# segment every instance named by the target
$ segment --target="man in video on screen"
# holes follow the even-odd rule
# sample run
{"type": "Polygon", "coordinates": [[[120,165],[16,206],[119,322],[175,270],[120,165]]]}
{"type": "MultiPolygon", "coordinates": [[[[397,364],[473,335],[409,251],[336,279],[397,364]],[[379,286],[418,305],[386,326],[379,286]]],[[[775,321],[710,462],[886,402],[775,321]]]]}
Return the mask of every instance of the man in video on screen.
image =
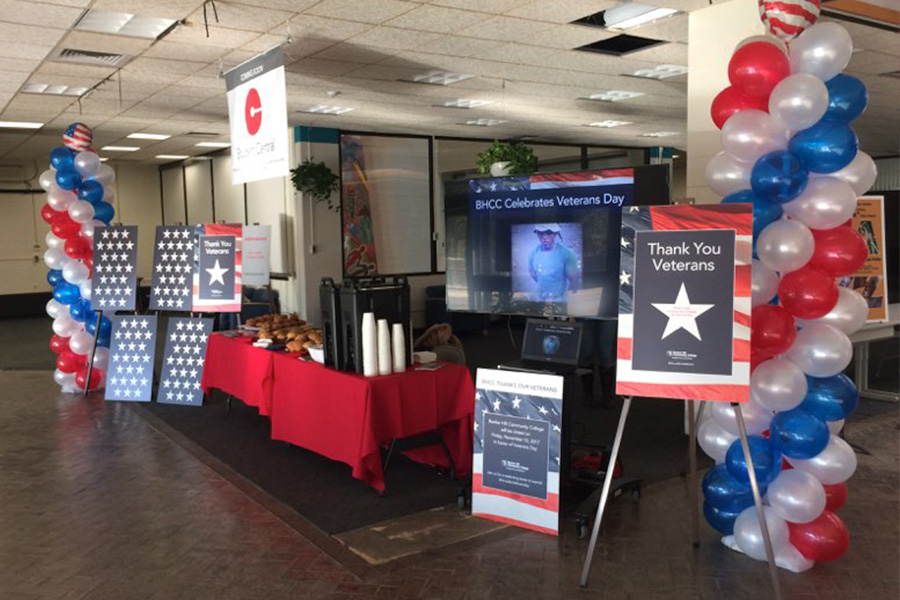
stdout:
{"type": "Polygon", "coordinates": [[[530,275],[537,285],[537,291],[536,300],[547,302],[566,302],[566,291],[575,291],[579,288],[580,269],[575,252],[563,244],[561,230],[558,224],[550,223],[535,225],[534,231],[540,243],[530,252],[528,261],[530,275]]]}

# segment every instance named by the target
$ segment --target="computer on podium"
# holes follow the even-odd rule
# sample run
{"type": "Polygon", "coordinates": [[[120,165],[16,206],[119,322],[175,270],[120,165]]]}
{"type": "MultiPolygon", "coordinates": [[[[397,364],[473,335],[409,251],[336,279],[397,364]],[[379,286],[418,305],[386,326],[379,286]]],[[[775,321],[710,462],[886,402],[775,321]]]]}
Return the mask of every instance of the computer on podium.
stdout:
{"type": "Polygon", "coordinates": [[[500,368],[553,372],[559,375],[575,371],[578,366],[583,329],[583,325],[577,322],[534,319],[527,319],[520,360],[512,364],[504,365],[500,368]]]}

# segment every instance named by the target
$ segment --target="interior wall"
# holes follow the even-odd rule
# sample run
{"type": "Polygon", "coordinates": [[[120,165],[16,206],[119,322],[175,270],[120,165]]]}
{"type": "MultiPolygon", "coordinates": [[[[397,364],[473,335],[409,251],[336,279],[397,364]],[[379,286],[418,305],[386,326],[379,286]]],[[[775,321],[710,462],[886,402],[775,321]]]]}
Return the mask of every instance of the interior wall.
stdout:
{"type": "Polygon", "coordinates": [[[46,249],[44,239],[50,228],[40,216],[40,209],[46,202],[46,195],[35,180],[31,182],[31,192],[20,183],[9,188],[23,188],[22,193],[10,191],[0,194],[0,294],[18,294],[49,291],[50,287],[46,280],[47,267],[43,264],[43,254],[46,249]]]}
{"type": "Polygon", "coordinates": [[[116,211],[115,222],[138,226],[138,266],[137,277],[142,278],[141,285],[148,286],[150,282],[155,232],[155,227],[162,223],[161,195],[159,171],[157,165],[129,164],[122,163],[114,166],[116,173],[116,211]]]}

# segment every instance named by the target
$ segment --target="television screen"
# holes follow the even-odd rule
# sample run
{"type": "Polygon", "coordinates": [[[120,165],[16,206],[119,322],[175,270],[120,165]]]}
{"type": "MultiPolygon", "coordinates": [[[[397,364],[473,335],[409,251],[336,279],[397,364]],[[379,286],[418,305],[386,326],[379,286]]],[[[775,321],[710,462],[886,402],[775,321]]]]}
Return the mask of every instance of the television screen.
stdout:
{"type": "Polygon", "coordinates": [[[628,205],[669,203],[668,165],[647,166],[445,182],[445,200],[447,243],[447,301],[449,310],[534,316],[566,316],[590,318],[616,318],[617,306],[621,210],[628,205]]]}

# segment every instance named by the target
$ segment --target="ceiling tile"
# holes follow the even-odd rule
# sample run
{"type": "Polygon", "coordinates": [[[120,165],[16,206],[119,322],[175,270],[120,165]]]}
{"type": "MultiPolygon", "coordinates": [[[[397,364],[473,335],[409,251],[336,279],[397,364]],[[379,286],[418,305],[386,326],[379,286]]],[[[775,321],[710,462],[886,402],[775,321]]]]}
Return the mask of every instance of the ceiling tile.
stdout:
{"type": "Polygon", "coordinates": [[[320,2],[322,0],[230,0],[228,4],[240,4],[250,6],[283,10],[297,13],[302,12],[320,2]]]}
{"type": "Polygon", "coordinates": [[[167,38],[154,44],[143,56],[147,57],[179,60],[189,56],[193,60],[203,62],[214,62],[219,58],[229,53],[233,49],[213,45],[178,43],[171,41],[167,38]]]}
{"type": "Polygon", "coordinates": [[[341,61],[325,60],[314,58],[306,58],[289,65],[286,69],[292,72],[305,73],[313,73],[327,75],[340,75],[354,70],[365,65],[361,63],[357,63],[341,61]]]}
{"type": "Polygon", "coordinates": [[[185,60],[176,60],[145,57],[140,57],[130,62],[127,66],[128,71],[134,73],[142,73],[147,72],[168,74],[170,77],[180,75],[189,75],[199,70],[208,64],[205,62],[197,62],[185,60]]]}
{"type": "Polygon", "coordinates": [[[539,32],[550,28],[551,24],[509,17],[497,16],[462,30],[460,34],[466,36],[491,40],[517,41],[524,39],[539,32]]]}
{"type": "MultiPolygon", "coordinates": [[[[216,12],[214,13],[211,7],[207,7],[206,12],[208,25],[238,30],[244,30],[262,33],[287,22],[298,11],[290,11],[274,10],[257,6],[248,6],[226,2],[216,3],[216,12]],[[214,18],[217,13],[218,19],[214,18]]],[[[203,9],[199,8],[186,19],[192,25],[199,25],[201,29],[204,23],[203,9]]]]}
{"type": "Polygon", "coordinates": [[[432,0],[431,4],[480,12],[485,12],[498,14],[502,14],[514,9],[518,6],[522,4],[522,0],[492,0],[488,1],[482,0],[432,0]]]}
{"type": "Polygon", "coordinates": [[[298,43],[308,38],[326,40],[343,41],[361,33],[372,27],[372,24],[332,18],[325,18],[306,14],[295,17],[291,22],[292,35],[298,43]]]}
{"type": "MultiPolygon", "coordinates": [[[[688,14],[680,14],[628,30],[629,35],[631,35],[674,42],[688,43],[688,14]]],[[[654,4],[660,4],[654,0],[654,4]]]]}
{"type": "Polygon", "coordinates": [[[490,18],[488,14],[429,5],[424,5],[404,14],[386,23],[388,26],[440,33],[450,33],[476,24],[490,18]]]}
{"type": "Polygon", "coordinates": [[[556,0],[538,0],[522,3],[505,13],[510,16],[553,23],[568,23],[604,10],[619,4],[617,0],[567,0],[563,2],[556,0]]]}
{"type": "Polygon", "coordinates": [[[486,40],[456,36],[444,36],[444,37],[425,43],[415,49],[418,51],[451,56],[465,57],[480,55],[492,48],[502,45],[505,42],[499,41],[486,40]]]}
{"type": "Polygon", "coordinates": [[[520,42],[526,44],[563,49],[572,49],[618,35],[604,29],[566,24],[568,25],[557,25],[529,36],[520,42]]]}
{"type": "Polygon", "coordinates": [[[306,14],[339,19],[375,24],[380,24],[397,17],[418,7],[417,3],[397,0],[367,0],[363,3],[358,0],[324,0],[324,1],[306,10],[306,14]]]}
{"type": "Polygon", "coordinates": [[[154,0],[150,3],[146,0],[95,0],[92,9],[172,19],[179,20],[183,19],[202,4],[204,0],[154,0]]]}
{"type": "Polygon", "coordinates": [[[60,39],[64,35],[66,30],[61,28],[47,28],[39,26],[27,25],[16,23],[0,22],[0,37],[3,46],[23,44],[30,44],[44,46],[54,46],[60,39]]]}
{"type": "Polygon", "coordinates": [[[19,72],[30,73],[37,69],[40,64],[40,60],[0,57],[0,73],[5,72],[19,72]]]}
{"type": "Polygon", "coordinates": [[[407,30],[391,27],[375,27],[352,38],[350,42],[366,45],[401,50],[411,49],[439,38],[439,34],[428,32],[407,30]]]}
{"type": "Polygon", "coordinates": [[[367,64],[376,63],[395,54],[391,50],[348,42],[344,42],[332,46],[325,50],[314,55],[318,59],[337,60],[367,64]]]}
{"type": "Polygon", "coordinates": [[[163,41],[178,43],[187,43],[208,46],[215,46],[229,48],[239,48],[259,37],[259,32],[232,29],[216,26],[212,24],[208,27],[208,33],[201,20],[200,22],[189,22],[185,25],[178,26],[174,31],[165,37],[163,41]]]}
{"type": "Polygon", "coordinates": [[[53,45],[41,45],[22,43],[12,44],[0,43],[0,57],[5,58],[35,60],[40,61],[44,59],[49,53],[53,49],[53,45]]]}
{"type": "Polygon", "coordinates": [[[14,23],[32,25],[49,28],[67,29],[74,25],[84,12],[82,8],[55,6],[41,3],[22,0],[0,0],[0,20],[9,23],[14,23]]]}

